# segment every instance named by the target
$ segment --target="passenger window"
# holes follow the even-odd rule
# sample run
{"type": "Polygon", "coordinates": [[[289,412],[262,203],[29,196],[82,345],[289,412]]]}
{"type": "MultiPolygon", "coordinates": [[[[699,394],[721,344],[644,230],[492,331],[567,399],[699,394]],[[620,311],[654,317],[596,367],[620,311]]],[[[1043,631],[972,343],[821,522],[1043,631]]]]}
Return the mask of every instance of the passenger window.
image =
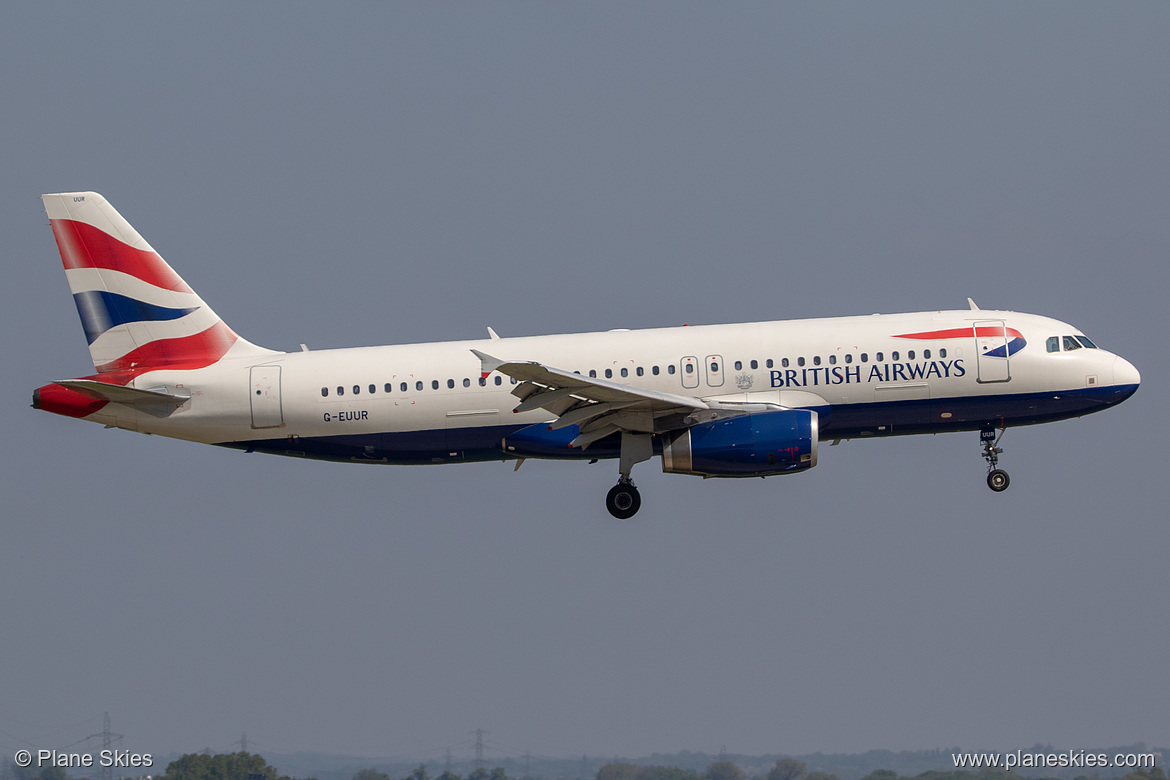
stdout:
{"type": "Polygon", "coordinates": [[[421,392],[424,388],[423,382],[420,380],[416,382],[416,390],[421,392]]]}
{"type": "Polygon", "coordinates": [[[1073,336],[1063,336],[1063,347],[1064,351],[1070,351],[1081,348],[1081,346],[1073,336]]]}
{"type": "Polygon", "coordinates": [[[821,360],[820,356],[814,356],[813,361],[814,366],[818,366],[821,364],[821,360]]]}
{"type": "Polygon", "coordinates": [[[773,367],[774,363],[772,359],[767,359],[765,364],[767,368],[771,369],[773,367]]]}
{"type": "Polygon", "coordinates": [[[947,356],[947,350],[944,348],[940,348],[939,353],[940,358],[944,358],[944,360],[947,356]]]}
{"type": "Polygon", "coordinates": [[[860,354],[860,358],[861,362],[865,363],[868,362],[868,353],[862,353],[860,354]]]}
{"type": "Polygon", "coordinates": [[[797,365],[801,367],[805,366],[805,358],[803,357],[798,357],[797,361],[797,365]]]}
{"type": "Polygon", "coordinates": [[[376,385],[372,384],[370,384],[368,388],[369,393],[372,394],[376,394],[376,385]]]}
{"type": "Polygon", "coordinates": [[[387,393],[392,393],[392,384],[390,383],[385,383],[384,387],[384,391],[387,393]]]}
{"type": "Polygon", "coordinates": [[[893,361],[897,361],[900,359],[899,352],[896,351],[891,354],[891,358],[893,361]]]}
{"type": "Polygon", "coordinates": [[[607,368],[604,373],[606,378],[612,378],[613,374],[612,369],[607,368]]]}
{"type": "Polygon", "coordinates": [[[408,391],[408,386],[406,382],[402,382],[400,385],[400,392],[405,393],[408,391]]]}
{"type": "Polygon", "coordinates": [[[879,352],[875,354],[875,361],[880,362],[884,361],[884,356],[882,352],[879,352]]]}
{"type": "Polygon", "coordinates": [[[694,372],[694,365],[690,363],[686,363],[686,373],[690,374],[694,372]]]}
{"type": "Polygon", "coordinates": [[[1094,343],[1084,336],[1079,335],[1075,337],[1083,346],[1087,348],[1096,349],[1097,347],[1094,343]]]}
{"type": "Polygon", "coordinates": [[[354,385],[352,389],[354,395],[356,395],[360,394],[360,386],[358,385],[354,385]]]}
{"type": "Polygon", "coordinates": [[[830,355],[828,359],[830,365],[835,365],[837,362],[836,355],[830,355]]]}
{"type": "Polygon", "coordinates": [[[658,376],[660,374],[660,370],[659,366],[656,365],[652,366],[652,367],[651,371],[654,376],[658,376]]]}
{"type": "Polygon", "coordinates": [[[590,370],[589,373],[589,377],[594,378],[596,378],[597,375],[596,370],[590,370]]]}
{"type": "Polygon", "coordinates": [[[455,383],[453,379],[448,379],[447,382],[447,386],[449,389],[453,389],[455,387],[455,383]]]}
{"type": "Polygon", "coordinates": [[[636,375],[640,377],[644,375],[644,371],[643,367],[640,366],[636,368],[636,375]]]}
{"type": "Polygon", "coordinates": [[[339,396],[343,396],[344,394],[344,387],[340,386],[337,387],[337,393],[335,393],[339,396]]]}
{"type": "Polygon", "coordinates": [[[931,350],[927,349],[923,351],[923,355],[924,359],[928,359],[927,360],[931,358],[931,350]]]}
{"type": "Polygon", "coordinates": [[[620,369],[620,373],[621,377],[627,377],[628,375],[628,369],[624,367],[620,369]]]}
{"type": "Polygon", "coordinates": [[[913,350],[909,350],[907,356],[909,361],[910,360],[914,360],[915,358],[915,353],[913,350]]]}
{"type": "Polygon", "coordinates": [[[847,365],[848,364],[852,363],[853,358],[851,353],[846,353],[844,357],[844,361],[847,365]]]}
{"type": "Polygon", "coordinates": [[[321,393],[322,397],[328,397],[329,393],[329,391],[327,387],[322,387],[321,389],[321,393]]]}
{"type": "Polygon", "coordinates": [[[786,368],[790,366],[790,362],[788,358],[783,358],[781,362],[782,367],[786,368]]]}
{"type": "Polygon", "coordinates": [[[468,378],[464,378],[463,381],[463,385],[465,388],[470,387],[470,379],[468,378]]]}
{"type": "Polygon", "coordinates": [[[439,381],[437,380],[432,380],[431,385],[433,390],[438,390],[439,388],[439,381]]]}
{"type": "Polygon", "coordinates": [[[500,386],[502,383],[502,377],[500,376],[496,376],[494,382],[495,380],[495,385],[500,386]]]}
{"type": "Polygon", "coordinates": [[[752,370],[754,370],[758,369],[759,365],[757,360],[753,359],[754,360],[751,360],[749,365],[752,370]]]}
{"type": "Polygon", "coordinates": [[[1057,336],[1048,337],[1046,344],[1046,350],[1050,353],[1055,353],[1060,351],[1060,338],[1057,336]]]}
{"type": "Polygon", "coordinates": [[[486,387],[487,381],[486,377],[480,377],[478,381],[479,382],[479,386],[484,387],[486,387]]]}
{"type": "Polygon", "coordinates": [[[734,364],[734,369],[737,371],[742,370],[742,362],[737,360],[734,364]]]}
{"type": "Polygon", "coordinates": [[[716,362],[712,362],[710,365],[710,369],[712,373],[717,373],[719,370],[719,364],[716,362]]]}
{"type": "Polygon", "coordinates": [[[667,366],[667,371],[669,375],[674,375],[676,371],[676,368],[674,364],[671,364],[667,366]]]}

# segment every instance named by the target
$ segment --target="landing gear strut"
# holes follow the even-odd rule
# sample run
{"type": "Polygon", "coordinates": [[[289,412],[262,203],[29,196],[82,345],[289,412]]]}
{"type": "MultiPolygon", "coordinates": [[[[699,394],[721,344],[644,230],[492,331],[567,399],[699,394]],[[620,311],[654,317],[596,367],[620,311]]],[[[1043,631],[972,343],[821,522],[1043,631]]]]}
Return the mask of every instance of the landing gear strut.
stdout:
{"type": "Polygon", "coordinates": [[[634,515],[640,507],[641,502],[640,493],[628,476],[621,476],[618,483],[608,492],[606,499],[606,505],[609,512],[616,518],[623,520],[628,519],[634,515]]]}
{"type": "Polygon", "coordinates": [[[635,464],[649,459],[654,455],[651,435],[622,431],[621,438],[619,477],[618,482],[608,493],[606,499],[607,510],[615,517],[622,520],[629,519],[639,510],[641,503],[640,495],[630,476],[630,472],[635,464]]]}
{"type": "Polygon", "coordinates": [[[1007,472],[998,468],[998,457],[1003,451],[998,445],[1002,432],[998,438],[994,428],[987,428],[980,431],[980,440],[982,451],[982,457],[987,461],[988,467],[987,483],[990,489],[996,492],[1001,492],[1007,489],[1010,483],[1010,478],[1007,472]]]}

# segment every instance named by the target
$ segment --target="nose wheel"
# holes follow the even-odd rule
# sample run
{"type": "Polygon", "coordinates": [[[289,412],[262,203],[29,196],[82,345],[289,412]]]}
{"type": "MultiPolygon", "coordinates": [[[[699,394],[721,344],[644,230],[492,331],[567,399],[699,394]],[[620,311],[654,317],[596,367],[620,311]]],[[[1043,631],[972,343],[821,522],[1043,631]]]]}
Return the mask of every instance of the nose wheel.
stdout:
{"type": "Polygon", "coordinates": [[[997,438],[995,428],[987,428],[980,431],[980,439],[982,455],[988,465],[987,485],[991,490],[998,493],[1006,490],[1010,483],[1010,478],[1007,472],[998,468],[998,456],[1004,451],[998,445],[999,441],[1006,429],[1003,429],[997,438]]]}
{"type": "Polygon", "coordinates": [[[628,519],[639,511],[641,502],[640,493],[628,476],[621,476],[619,482],[607,493],[606,504],[608,510],[614,517],[623,520],[628,519]]]}

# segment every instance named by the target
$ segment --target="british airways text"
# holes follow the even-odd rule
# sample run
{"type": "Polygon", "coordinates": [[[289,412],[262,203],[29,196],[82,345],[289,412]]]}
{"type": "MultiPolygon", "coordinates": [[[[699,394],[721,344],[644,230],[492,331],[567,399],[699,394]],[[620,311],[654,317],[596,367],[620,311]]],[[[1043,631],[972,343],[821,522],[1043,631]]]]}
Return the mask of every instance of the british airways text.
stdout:
{"type": "Polygon", "coordinates": [[[964,376],[966,372],[961,358],[949,361],[937,360],[915,363],[891,363],[864,365],[844,365],[771,370],[770,375],[770,386],[774,388],[850,384],[920,380],[932,377],[945,378],[956,378],[964,376]]]}

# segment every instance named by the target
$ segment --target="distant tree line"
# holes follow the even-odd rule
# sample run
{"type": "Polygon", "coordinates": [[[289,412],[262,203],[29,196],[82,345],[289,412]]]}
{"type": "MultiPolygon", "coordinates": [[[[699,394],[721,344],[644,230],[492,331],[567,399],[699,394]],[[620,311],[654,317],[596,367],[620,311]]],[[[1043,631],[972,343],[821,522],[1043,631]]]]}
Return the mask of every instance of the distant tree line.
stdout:
{"type": "MultiPolygon", "coordinates": [[[[498,767],[491,770],[479,768],[469,773],[466,778],[448,770],[437,776],[436,780],[510,780],[503,768],[498,767]]],[[[353,780],[394,780],[390,775],[371,769],[360,770],[353,775],[353,780]]],[[[401,780],[432,780],[424,763],[419,765],[401,780]]]]}
{"type": "Polygon", "coordinates": [[[200,753],[186,754],[169,764],[164,774],[155,776],[155,780],[293,780],[287,776],[280,775],[277,769],[269,765],[261,755],[244,752],[211,755],[200,753]]]}
{"type": "MultiPolygon", "coordinates": [[[[836,774],[808,770],[806,763],[790,758],[781,758],[765,773],[750,777],[731,760],[721,759],[710,763],[703,772],[671,766],[649,766],[613,761],[600,767],[592,780],[841,780],[836,774]]],[[[245,752],[227,754],[187,754],[170,763],[163,774],[154,775],[154,780],[293,780],[268,764],[262,756],[245,752]]],[[[929,771],[906,777],[888,769],[878,769],[864,776],[860,780],[1022,780],[1020,773],[989,769],[976,771],[929,771]]],[[[351,780],[520,780],[508,776],[504,768],[477,769],[463,776],[448,770],[432,779],[423,763],[399,779],[372,768],[359,770],[351,780]]],[[[0,773],[13,780],[71,780],[64,768],[21,768],[10,761],[0,765],[0,773]]],[[[1110,780],[1168,780],[1161,766],[1146,770],[1135,770],[1110,780]]],[[[1097,780],[1097,775],[1079,775],[1072,780],[1097,780]]],[[[523,780],[536,780],[529,776],[523,780]]]]}
{"type": "MultiPolygon", "coordinates": [[[[608,763],[599,768],[592,780],[841,780],[836,774],[820,771],[808,771],[806,763],[790,758],[781,758],[764,774],[750,777],[732,761],[723,759],[712,762],[702,774],[693,770],[670,766],[644,765],[622,762],[608,763]]],[[[871,772],[860,780],[1022,780],[1019,773],[999,770],[961,771],[930,771],[912,776],[903,776],[892,770],[880,769],[871,772]]],[[[429,776],[425,765],[421,765],[402,778],[393,778],[388,774],[371,769],[363,769],[353,775],[352,780],[515,780],[508,776],[503,768],[477,769],[464,777],[448,770],[433,779],[429,776]]],[[[1113,780],[1168,780],[1162,768],[1157,767],[1149,770],[1135,770],[1113,780]]],[[[235,778],[176,778],[173,780],[238,780],[235,778]]],[[[1096,780],[1096,775],[1083,775],[1073,780],[1096,780]]]]}

